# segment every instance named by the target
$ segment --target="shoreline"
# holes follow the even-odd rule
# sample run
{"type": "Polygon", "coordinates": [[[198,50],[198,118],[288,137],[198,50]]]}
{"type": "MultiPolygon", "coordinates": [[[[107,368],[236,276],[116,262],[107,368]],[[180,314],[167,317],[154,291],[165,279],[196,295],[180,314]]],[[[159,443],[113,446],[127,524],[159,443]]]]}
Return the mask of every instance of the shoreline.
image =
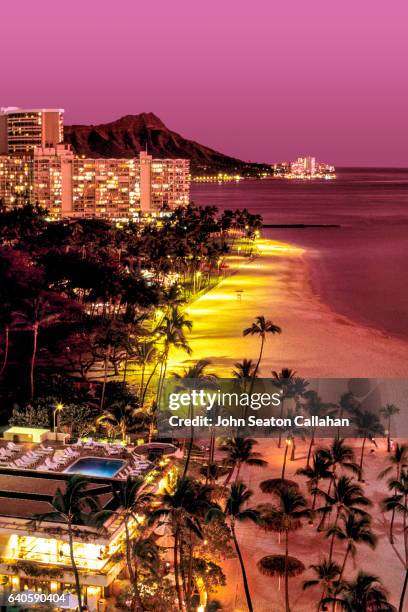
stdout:
{"type": "Polygon", "coordinates": [[[259,341],[255,338],[242,338],[242,330],[251,324],[255,317],[262,314],[283,328],[283,334],[268,339],[265,346],[265,353],[261,368],[261,376],[269,376],[271,369],[280,370],[283,366],[297,370],[299,376],[314,377],[408,377],[408,342],[387,334],[380,330],[360,324],[335,311],[318,296],[313,288],[311,267],[306,250],[295,245],[274,240],[261,239],[256,242],[259,252],[256,259],[245,263],[233,274],[224,279],[215,287],[186,308],[186,312],[193,321],[193,332],[188,336],[193,353],[191,358],[180,352],[172,353],[168,371],[178,370],[200,359],[209,359],[212,363],[212,369],[219,375],[230,375],[234,363],[245,358],[256,359],[259,351],[259,341]],[[242,291],[242,297],[238,300],[237,291],[242,291]]]}

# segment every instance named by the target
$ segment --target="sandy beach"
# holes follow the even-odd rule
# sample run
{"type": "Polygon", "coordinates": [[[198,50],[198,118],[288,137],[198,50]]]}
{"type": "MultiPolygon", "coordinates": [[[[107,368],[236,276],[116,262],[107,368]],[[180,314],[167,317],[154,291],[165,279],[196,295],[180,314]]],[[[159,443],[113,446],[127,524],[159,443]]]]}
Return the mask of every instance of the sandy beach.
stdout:
{"type": "MultiPolygon", "coordinates": [[[[353,579],[359,569],[379,576],[390,594],[390,602],[397,606],[404,577],[404,569],[388,540],[388,524],[378,504],[387,493],[386,480],[378,480],[378,475],[386,465],[386,442],[382,441],[372,454],[373,445],[369,445],[366,452],[364,493],[374,504],[369,510],[373,520],[373,529],[378,538],[378,542],[375,552],[365,545],[359,545],[355,560],[349,559],[345,575],[346,579],[353,579]]],[[[279,585],[278,579],[261,575],[255,564],[265,555],[284,553],[284,545],[278,541],[278,535],[274,533],[267,533],[252,523],[242,523],[239,527],[239,540],[248,574],[248,578],[255,612],[285,612],[283,582],[279,585]]],[[[324,533],[316,533],[316,526],[309,525],[307,519],[300,531],[290,534],[289,554],[301,560],[307,569],[302,575],[290,580],[290,599],[292,612],[309,612],[316,609],[321,592],[317,586],[303,592],[302,587],[303,581],[315,578],[314,573],[309,569],[309,565],[321,562],[328,554],[329,542],[324,533]]],[[[256,448],[269,463],[264,469],[245,465],[242,469],[242,479],[254,493],[250,506],[273,501],[273,496],[261,493],[259,483],[265,479],[279,477],[282,464],[283,449],[277,449],[276,440],[260,439],[256,448]]],[[[221,563],[227,576],[227,585],[212,597],[220,600],[226,612],[246,612],[246,607],[238,560],[232,559],[221,563]]],[[[297,444],[296,461],[287,463],[287,477],[292,479],[297,469],[305,465],[308,443],[300,441],[297,444]]],[[[341,565],[344,557],[345,544],[336,542],[333,559],[341,565]]],[[[307,496],[306,479],[296,476],[303,493],[307,496]]],[[[359,440],[347,440],[348,444],[355,447],[356,456],[359,455],[360,444],[359,440]]],[[[330,440],[317,440],[319,446],[329,445],[330,440]]],[[[401,542],[401,528],[398,526],[396,542],[401,542]]],[[[217,458],[222,459],[222,452],[217,458]]],[[[327,489],[327,482],[322,486],[327,489]]]]}
{"type": "Polygon", "coordinates": [[[202,296],[187,308],[187,312],[194,325],[189,341],[193,352],[191,358],[180,352],[172,352],[169,372],[199,359],[209,359],[212,363],[212,368],[219,375],[229,376],[234,363],[245,358],[256,359],[259,349],[259,339],[252,337],[242,337],[242,330],[251,324],[256,315],[264,315],[282,328],[282,334],[268,337],[260,374],[268,377],[271,371],[287,367],[294,369],[303,377],[404,377],[408,375],[408,343],[377,330],[358,324],[335,312],[325,305],[312,290],[309,271],[304,250],[291,244],[264,239],[257,242],[259,254],[254,260],[234,263],[239,268],[236,273],[226,278],[215,288],[202,296]],[[240,300],[237,291],[242,291],[240,300]]]}

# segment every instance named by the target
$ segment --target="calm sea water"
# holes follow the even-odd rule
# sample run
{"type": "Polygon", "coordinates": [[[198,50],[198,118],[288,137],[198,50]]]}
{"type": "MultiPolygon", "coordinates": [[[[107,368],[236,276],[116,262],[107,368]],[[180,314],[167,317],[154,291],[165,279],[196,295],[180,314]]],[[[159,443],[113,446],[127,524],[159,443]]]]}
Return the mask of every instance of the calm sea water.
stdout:
{"type": "Polygon", "coordinates": [[[278,180],[250,181],[225,185],[207,184],[193,184],[192,199],[197,204],[214,204],[221,209],[246,207],[252,212],[261,213],[265,224],[339,224],[339,228],[264,229],[265,236],[307,247],[311,264],[313,288],[323,300],[337,311],[356,321],[381,329],[387,333],[408,339],[408,170],[380,169],[346,169],[338,171],[337,180],[304,182],[278,180]]]}

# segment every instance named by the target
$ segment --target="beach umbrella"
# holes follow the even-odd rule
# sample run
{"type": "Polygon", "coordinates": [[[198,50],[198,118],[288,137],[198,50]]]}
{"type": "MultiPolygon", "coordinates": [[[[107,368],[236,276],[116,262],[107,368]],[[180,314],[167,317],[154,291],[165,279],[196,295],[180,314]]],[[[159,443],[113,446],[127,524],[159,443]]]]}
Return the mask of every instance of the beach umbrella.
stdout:
{"type": "MultiPolygon", "coordinates": [[[[257,568],[263,575],[270,576],[278,576],[278,587],[280,591],[280,581],[285,575],[285,555],[268,555],[260,559],[257,563],[257,568]]],[[[292,556],[288,556],[288,577],[294,577],[300,575],[305,571],[305,566],[301,561],[292,556]]]]}
{"type": "Polygon", "coordinates": [[[263,493],[274,493],[278,489],[288,488],[292,488],[299,489],[299,485],[295,481],[287,479],[276,478],[270,479],[260,482],[260,488],[263,493]]]}

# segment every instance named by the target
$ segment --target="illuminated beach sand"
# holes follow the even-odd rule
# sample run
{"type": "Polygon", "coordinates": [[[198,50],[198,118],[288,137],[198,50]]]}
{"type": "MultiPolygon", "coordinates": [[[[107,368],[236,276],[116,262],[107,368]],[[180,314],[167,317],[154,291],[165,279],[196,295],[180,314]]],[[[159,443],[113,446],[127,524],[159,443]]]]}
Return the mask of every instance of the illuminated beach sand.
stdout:
{"type": "Polygon", "coordinates": [[[245,358],[257,359],[260,340],[256,337],[242,337],[242,330],[250,325],[257,315],[263,315],[282,328],[282,334],[267,338],[260,374],[268,377],[271,370],[280,370],[283,366],[295,369],[301,377],[403,377],[408,375],[408,343],[371,328],[362,326],[331,310],[312,292],[308,269],[302,249],[285,243],[269,240],[259,240],[257,244],[260,253],[258,257],[241,265],[237,273],[226,278],[218,286],[195,301],[187,310],[189,317],[193,322],[193,330],[188,339],[193,352],[191,357],[180,351],[172,351],[169,366],[170,373],[200,359],[209,359],[212,363],[212,369],[220,375],[229,376],[234,363],[245,358]]]}
{"type": "MultiPolygon", "coordinates": [[[[353,579],[359,569],[379,576],[389,593],[391,603],[398,605],[405,571],[388,540],[389,523],[385,521],[378,502],[388,494],[386,479],[378,480],[378,475],[386,466],[386,443],[383,439],[376,450],[372,445],[367,446],[364,465],[365,473],[364,494],[373,502],[373,506],[368,509],[372,517],[374,531],[379,540],[375,552],[363,545],[359,545],[355,561],[349,560],[345,574],[346,579],[353,579]]],[[[279,543],[278,534],[264,531],[255,525],[243,522],[239,524],[237,529],[246,568],[255,612],[284,612],[284,585],[275,578],[261,575],[255,565],[265,555],[284,554],[284,543],[279,543]]],[[[316,533],[316,525],[309,525],[307,519],[300,530],[290,534],[289,554],[302,561],[307,570],[301,575],[290,579],[289,585],[292,612],[310,612],[316,609],[316,603],[321,593],[319,586],[302,591],[302,582],[316,577],[309,568],[310,564],[319,563],[327,556],[330,544],[324,533],[316,533]]],[[[256,448],[268,462],[266,469],[243,465],[240,476],[254,493],[250,505],[273,502],[273,496],[260,492],[259,483],[265,479],[279,477],[281,469],[284,449],[277,449],[276,440],[260,439],[256,448]]],[[[227,579],[227,586],[218,591],[214,598],[221,600],[224,612],[246,612],[245,597],[237,558],[222,563],[227,579]]],[[[298,482],[303,493],[308,496],[305,477],[295,476],[295,470],[305,465],[308,443],[297,440],[296,461],[287,463],[286,477],[298,482]]],[[[341,565],[344,558],[345,543],[336,542],[333,560],[341,565]]],[[[396,533],[397,550],[402,553],[401,521],[399,518],[396,533]]],[[[361,447],[361,441],[348,439],[347,443],[354,447],[357,457],[361,447]]],[[[322,439],[317,441],[318,445],[327,446],[331,441],[322,439]]],[[[327,490],[327,481],[321,487],[327,490]]],[[[221,459],[223,454],[219,452],[217,459],[221,459]]]]}

